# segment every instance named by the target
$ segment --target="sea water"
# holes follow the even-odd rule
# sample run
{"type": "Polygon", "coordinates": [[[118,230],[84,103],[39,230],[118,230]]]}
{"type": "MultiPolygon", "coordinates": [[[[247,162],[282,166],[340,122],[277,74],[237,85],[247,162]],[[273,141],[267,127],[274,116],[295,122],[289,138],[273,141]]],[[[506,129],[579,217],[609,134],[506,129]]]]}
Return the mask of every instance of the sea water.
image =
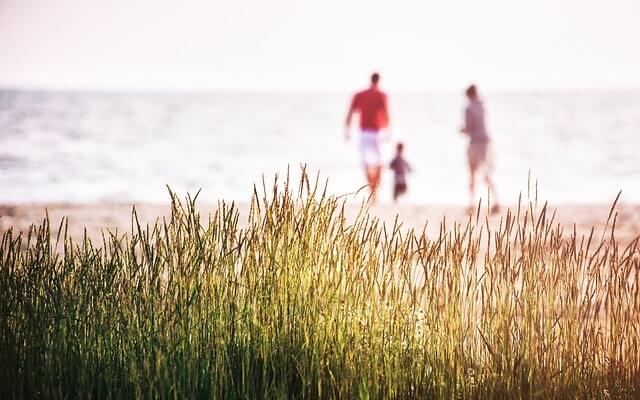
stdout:
{"type": "MultiPolygon", "coordinates": [[[[104,202],[167,202],[167,186],[180,195],[199,192],[201,201],[233,200],[248,201],[256,184],[261,191],[263,176],[269,188],[275,174],[286,175],[288,168],[292,179],[297,179],[301,164],[327,184],[330,193],[341,194],[355,192],[365,184],[358,148],[358,128],[353,127],[350,142],[344,139],[344,119],[350,99],[349,93],[106,93],[0,90],[0,203],[64,202],[69,203],[104,202]]],[[[560,203],[610,203],[621,189],[623,202],[640,202],[640,91],[586,91],[578,92],[484,92],[487,126],[492,139],[495,183],[502,203],[514,203],[520,194],[534,196],[537,183],[537,199],[560,203]]],[[[392,172],[387,168],[397,142],[405,143],[405,157],[414,169],[408,180],[409,191],[403,202],[411,204],[467,204],[468,196],[467,139],[459,133],[465,101],[461,93],[433,92],[409,93],[389,93],[392,134],[382,145],[384,167],[380,200],[391,202],[392,172]]],[[[487,194],[481,186],[478,195],[487,194]]]]}

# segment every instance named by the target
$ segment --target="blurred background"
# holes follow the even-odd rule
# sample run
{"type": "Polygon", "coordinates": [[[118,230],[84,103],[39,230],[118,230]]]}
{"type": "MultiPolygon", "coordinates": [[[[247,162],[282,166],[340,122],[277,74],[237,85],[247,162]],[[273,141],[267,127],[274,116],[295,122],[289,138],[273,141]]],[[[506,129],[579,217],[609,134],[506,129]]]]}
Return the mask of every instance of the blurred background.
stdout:
{"type": "MultiPolygon", "coordinates": [[[[485,102],[488,128],[494,143],[497,188],[503,203],[513,203],[526,189],[529,174],[538,181],[538,197],[561,203],[610,203],[622,189],[622,201],[640,203],[640,54],[638,50],[640,3],[634,0],[580,0],[521,2],[503,0],[397,1],[326,0],[319,2],[288,0],[255,1],[61,0],[0,0],[0,203],[167,202],[166,184],[179,193],[202,189],[201,198],[247,201],[263,173],[268,178],[305,164],[328,180],[332,193],[352,192],[365,184],[355,140],[344,142],[343,121],[353,92],[367,87],[370,72],[381,72],[381,88],[388,92],[393,137],[383,145],[384,160],[391,160],[394,144],[400,140],[415,171],[409,178],[408,204],[467,204],[466,139],[457,132],[462,122],[465,86],[476,83],[485,102]]],[[[391,172],[383,176],[381,202],[390,202],[391,172]]]]}

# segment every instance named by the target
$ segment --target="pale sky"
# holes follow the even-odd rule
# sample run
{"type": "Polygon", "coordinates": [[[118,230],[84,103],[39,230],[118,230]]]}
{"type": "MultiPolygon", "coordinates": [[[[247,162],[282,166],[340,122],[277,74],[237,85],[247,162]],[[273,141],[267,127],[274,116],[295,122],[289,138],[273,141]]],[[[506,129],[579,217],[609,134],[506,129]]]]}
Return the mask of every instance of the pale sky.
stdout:
{"type": "Polygon", "coordinates": [[[640,0],[394,0],[390,1],[362,0],[172,0],[0,0],[0,87],[137,90],[348,90],[364,84],[371,70],[381,71],[386,88],[411,90],[459,88],[472,81],[494,89],[543,89],[640,88],[640,0]]]}

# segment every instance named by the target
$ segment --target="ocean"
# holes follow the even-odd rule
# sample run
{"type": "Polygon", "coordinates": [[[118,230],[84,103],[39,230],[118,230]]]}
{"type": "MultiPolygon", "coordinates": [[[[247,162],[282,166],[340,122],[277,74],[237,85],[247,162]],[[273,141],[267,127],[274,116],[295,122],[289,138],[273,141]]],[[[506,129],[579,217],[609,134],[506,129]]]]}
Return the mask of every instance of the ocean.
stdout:
{"type": "MultiPolygon", "coordinates": [[[[286,175],[288,168],[295,181],[302,165],[328,183],[329,192],[340,195],[355,192],[365,184],[357,147],[357,129],[353,129],[351,141],[345,142],[343,124],[350,96],[346,93],[114,93],[0,90],[0,203],[40,203],[135,202],[164,203],[169,200],[167,185],[179,195],[200,192],[201,202],[223,200],[249,201],[255,183],[261,189],[263,176],[269,186],[275,174],[286,175]]],[[[536,185],[538,200],[559,203],[611,203],[621,189],[623,202],[640,202],[640,91],[588,91],[580,92],[484,92],[488,129],[492,137],[497,195],[502,204],[516,202],[520,194],[533,196],[536,185]]],[[[459,132],[465,100],[460,92],[388,93],[393,136],[383,144],[384,161],[390,162],[396,142],[404,142],[406,158],[413,167],[404,204],[467,204],[466,139],[459,132]]],[[[391,203],[392,173],[387,167],[382,180],[380,202],[391,203]]]]}

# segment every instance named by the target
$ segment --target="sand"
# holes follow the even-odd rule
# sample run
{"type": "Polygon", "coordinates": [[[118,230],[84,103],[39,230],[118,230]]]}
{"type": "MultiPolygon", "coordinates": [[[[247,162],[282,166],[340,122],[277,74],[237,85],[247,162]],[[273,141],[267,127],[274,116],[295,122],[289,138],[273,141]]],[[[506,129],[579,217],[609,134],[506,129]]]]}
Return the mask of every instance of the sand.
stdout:
{"type": "MultiPolygon", "coordinates": [[[[97,240],[101,238],[101,232],[106,229],[114,232],[125,233],[131,230],[131,213],[133,204],[101,203],[91,204],[30,204],[0,205],[0,235],[10,228],[15,232],[26,232],[32,224],[41,224],[48,213],[52,231],[56,233],[62,217],[68,217],[69,225],[69,234],[76,239],[82,238],[85,229],[90,238],[97,240]]],[[[393,224],[397,216],[403,227],[421,230],[426,226],[427,235],[436,235],[444,218],[448,227],[452,227],[456,223],[466,224],[468,217],[463,207],[440,205],[388,205],[373,206],[369,212],[388,224],[393,224]]],[[[556,209],[555,221],[563,227],[566,235],[572,233],[575,225],[578,235],[588,235],[592,227],[599,236],[604,232],[611,205],[600,204],[584,205],[561,204],[548,206],[550,213],[556,209]]],[[[618,204],[615,209],[616,219],[615,237],[622,244],[628,244],[640,235],[640,204],[618,204]]],[[[150,204],[135,204],[139,219],[142,224],[152,223],[157,219],[170,214],[170,205],[150,204]]],[[[494,228],[498,227],[508,208],[516,210],[512,207],[503,207],[500,213],[488,217],[489,225],[494,228]]],[[[215,210],[216,205],[204,204],[198,207],[205,223],[208,214],[215,210]]],[[[239,207],[241,214],[241,222],[246,219],[247,205],[242,203],[239,207]]],[[[354,216],[358,209],[358,204],[348,206],[348,214],[354,216]]],[[[486,212],[482,211],[480,216],[482,223],[485,223],[486,212]]]]}

